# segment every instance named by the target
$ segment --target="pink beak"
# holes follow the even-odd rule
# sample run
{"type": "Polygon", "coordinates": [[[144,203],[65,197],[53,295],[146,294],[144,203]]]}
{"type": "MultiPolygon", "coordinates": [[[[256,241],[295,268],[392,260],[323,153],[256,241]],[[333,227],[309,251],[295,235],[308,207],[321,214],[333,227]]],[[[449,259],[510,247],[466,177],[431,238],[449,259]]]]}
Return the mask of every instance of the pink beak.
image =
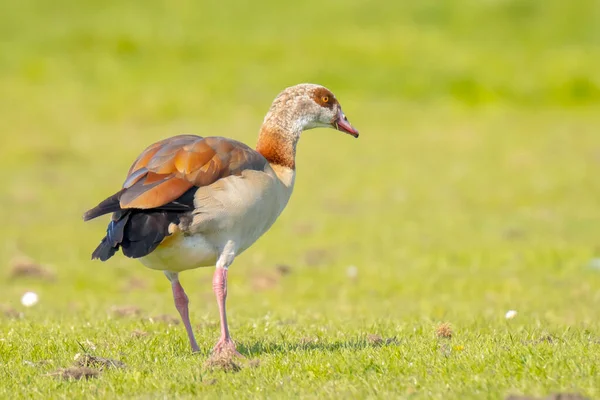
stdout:
{"type": "Polygon", "coordinates": [[[337,117],[333,123],[333,124],[337,130],[347,133],[351,135],[356,138],[358,138],[359,134],[358,130],[351,125],[344,113],[340,110],[338,113],[337,117]]]}

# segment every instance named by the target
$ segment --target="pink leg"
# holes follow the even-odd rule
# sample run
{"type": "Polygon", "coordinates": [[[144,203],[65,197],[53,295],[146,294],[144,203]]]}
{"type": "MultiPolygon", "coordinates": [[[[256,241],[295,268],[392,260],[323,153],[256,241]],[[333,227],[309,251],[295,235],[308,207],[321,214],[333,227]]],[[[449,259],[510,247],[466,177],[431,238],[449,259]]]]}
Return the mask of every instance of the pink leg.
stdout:
{"type": "Polygon", "coordinates": [[[176,308],[178,311],[184,324],[189,340],[193,352],[198,352],[199,348],[194,336],[189,317],[189,311],[188,307],[189,301],[187,296],[183,288],[180,283],[176,274],[170,275],[172,276],[166,275],[171,281],[172,286],[172,290],[176,308]]]}
{"type": "Polygon", "coordinates": [[[219,267],[217,267],[213,277],[213,290],[216,297],[220,315],[220,325],[221,335],[219,340],[213,350],[214,353],[229,353],[233,355],[241,356],[241,354],[237,352],[235,345],[230,336],[227,322],[226,311],[227,283],[227,269],[219,267]]]}

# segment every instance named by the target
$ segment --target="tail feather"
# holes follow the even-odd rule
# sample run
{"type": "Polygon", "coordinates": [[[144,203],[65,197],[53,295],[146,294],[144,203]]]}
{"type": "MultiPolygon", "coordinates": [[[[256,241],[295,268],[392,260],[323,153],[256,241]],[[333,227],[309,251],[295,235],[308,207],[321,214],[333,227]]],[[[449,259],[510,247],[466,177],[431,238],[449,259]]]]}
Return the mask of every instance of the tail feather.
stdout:
{"type": "Polygon", "coordinates": [[[92,259],[97,259],[105,261],[112,257],[120,248],[126,256],[132,258],[142,257],[150,253],[162,242],[164,238],[170,235],[169,230],[170,223],[179,224],[181,215],[191,212],[194,208],[194,193],[198,189],[194,187],[174,201],[153,209],[146,210],[138,209],[120,209],[120,198],[125,189],[113,195],[85,213],[82,218],[87,221],[108,213],[113,213],[112,219],[108,225],[105,236],[92,254],[92,259]]]}
{"type": "Polygon", "coordinates": [[[131,212],[127,211],[123,212],[115,212],[115,213],[107,228],[106,235],[102,240],[100,244],[92,254],[92,259],[99,259],[102,261],[106,261],[116,253],[123,241],[125,233],[125,228],[129,219],[131,212]]]}
{"type": "Polygon", "coordinates": [[[93,253],[91,258],[105,261],[112,257],[120,248],[124,255],[130,258],[137,258],[142,257],[150,253],[162,242],[165,237],[170,235],[169,230],[170,223],[178,224],[181,213],[164,211],[127,210],[123,210],[113,215],[113,220],[109,223],[106,235],[93,253]]]}
{"type": "Polygon", "coordinates": [[[106,261],[114,255],[118,249],[118,247],[114,247],[108,242],[107,237],[104,237],[99,245],[94,251],[91,258],[92,260],[97,259],[101,261],[106,261]]]}

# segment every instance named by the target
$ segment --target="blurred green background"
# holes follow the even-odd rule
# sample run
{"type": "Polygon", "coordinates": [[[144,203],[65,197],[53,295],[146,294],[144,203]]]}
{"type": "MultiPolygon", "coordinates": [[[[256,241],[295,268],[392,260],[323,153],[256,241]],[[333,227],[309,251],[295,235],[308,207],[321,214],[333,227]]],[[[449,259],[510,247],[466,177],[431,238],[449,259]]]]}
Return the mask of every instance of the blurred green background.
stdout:
{"type": "MultiPolygon", "coordinates": [[[[102,354],[123,354],[131,369],[105,376],[93,386],[96,396],[179,395],[247,396],[244,378],[270,396],[409,396],[429,398],[500,396],[511,392],[544,395],[553,390],[574,390],[600,396],[593,366],[598,364],[600,281],[599,253],[600,189],[600,2],[595,0],[303,1],[73,1],[7,0],[0,11],[0,210],[0,260],[6,272],[0,279],[0,373],[5,392],[25,396],[33,390],[47,396],[78,396],[91,387],[63,385],[22,364],[26,361],[54,360],[42,373],[67,365],[79,349],[77,342],[91,337],[102,354]],[[263,117],[278,91],[300,82],[320,83],[333,90],[361,135],[358,141],[330,130],[307,131],[299,144],[297,184],[290,205],[269,233],[235,262],[230,273],[229,306],[233,335],[247,355],[260,357],[262,366],[193,390],[172,387],[172,381],[193,379],[202,360],[186,355],[187,345],[183,327],[147,326],[148,314],[175,313],[165,277],[119,255],[103,265],[88,258],[103,235],[107,220],[83,224],[80,215],[119,188],[132,161],[150,142],[181,133],[232,137],[253,145],[263,117]],[[453,325],[464,352],[454,360],[439,353],[434,327],[443,320],[453,325]],[[161,375],[171,362],[137,376],[150,362],[134,355],[149,353],[178,364],[183,378],[161,375]],[[319,345],[309,354],[294,345],[315,334],[322,343],[349,343],[343,355],[319,345]],[[368,333],[399,338],[395,349],[360,347],[368,333]],[[276,385],[294,356],[303,362],[298,375],[287,375],[293,391],[276,385]],[[109,310],[126,304],[141,308],[134,318],[120,320],[109,310]],[[18,301],[26,289],[40,293],[40,304],[26,310],[18,301]],[[526,344],[548,335],[561,338],[561,347],[536,348],[526,344]],[[151,333],[142,344],[125,339],[136,328],[151,333]],[[368,356],[390,361],[388,367],[364,368],[368,356]],[[262,340],[290,347],[274,355],[262,340]],[[503,314],[514,307],[520,314],[508,326],[503,314]],[[334,373],[319,373],[314,367],[332,362],[334,373]],[[492,359],[482,365],[475,361],[481,349],[492,359]],[[287,265],[291,273],[283,275],[277,265],[287,265]]],[[[200,345],[208,351],[217,336],[216,310],[206,269],[183,275],[196,322],[200,345]]]]}

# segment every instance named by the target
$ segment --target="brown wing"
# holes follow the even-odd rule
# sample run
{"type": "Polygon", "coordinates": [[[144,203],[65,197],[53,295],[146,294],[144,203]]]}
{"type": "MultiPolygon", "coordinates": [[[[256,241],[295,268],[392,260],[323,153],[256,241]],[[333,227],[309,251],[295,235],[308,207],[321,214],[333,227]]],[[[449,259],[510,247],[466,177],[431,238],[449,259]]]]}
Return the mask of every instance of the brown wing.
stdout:
{"type": "Polygon", "coordinates": [[[222,178],[232,175],[239,175],[244,170],[264,170],[268,163],[262,155],[241,142],[220,137],[210,137],[204,138],[192,135],[180,135],[155,143],[144,150],[131,167],[120,194],[120,206],[123,210],[127,208],[148,209],[159,207],[173,201],[194,186],[207,186],[222,178]]]}

